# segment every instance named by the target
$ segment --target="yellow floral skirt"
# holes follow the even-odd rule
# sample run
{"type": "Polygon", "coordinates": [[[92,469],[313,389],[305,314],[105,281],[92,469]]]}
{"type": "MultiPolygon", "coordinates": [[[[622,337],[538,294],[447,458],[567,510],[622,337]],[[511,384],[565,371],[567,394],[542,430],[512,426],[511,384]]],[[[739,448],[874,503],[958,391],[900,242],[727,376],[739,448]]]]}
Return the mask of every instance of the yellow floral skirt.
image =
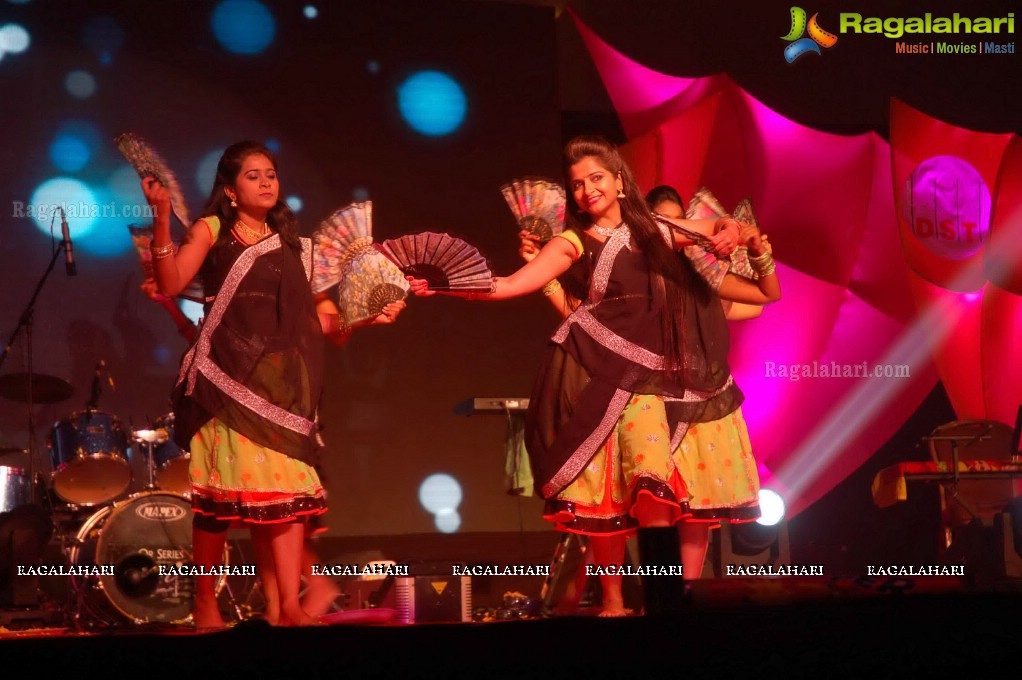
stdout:
{"type": "Polygon", "coordinates": [[[638,528],[635,506],[643,502],[660,502],[671,506],[673,521],[686,520],[712,523],[752,521],[759,517],[758,498],[759,485],[757,469],[744,420],[739,409],[718,420],[691,426],[676,451],[670,451],[670,434],[663,398],[655,395],[634,394],[623,411],[615,429],[579,475],[554,498],[547,501],[544,517],[562,531],[591,535],[631,534],[638,528]]]}
{"type": "Polygon", "coordinates": [[[689,494],[688,501],[689,516],[685,520],[708,522],[718,525],[721,521],[734,522],[745,522],[757,519],[760,515],[758,503],[759,477],[745,421],[740,408],[718,420],[690,425],[680,445],[673,453],[673,459],[685,482],[689,494]]]}
{"type": "Polygon", "coordinates": [[[258,444],[213,418],[202,426],[192,439],[189,473],[192,485],[192,504],[194,512],[221,520],[235,520],[251,523],[281,523],[324,513],[326,509],[325,495],[317,473],[310,465],[258,444]]]}
{"type": "Polygon", "coordinates": [[[634,508],[640,503],[657,502],[670,506],[673,520],[680,519],[686,512],[682,504],[688,494],[670,451],[670,436],[663,399],[657,395],[632,395],[614,430],[580,474],[553,499],[547,501],[544,517],[560,530],[589,535],[631,534],[639,527],[634,508]]]}

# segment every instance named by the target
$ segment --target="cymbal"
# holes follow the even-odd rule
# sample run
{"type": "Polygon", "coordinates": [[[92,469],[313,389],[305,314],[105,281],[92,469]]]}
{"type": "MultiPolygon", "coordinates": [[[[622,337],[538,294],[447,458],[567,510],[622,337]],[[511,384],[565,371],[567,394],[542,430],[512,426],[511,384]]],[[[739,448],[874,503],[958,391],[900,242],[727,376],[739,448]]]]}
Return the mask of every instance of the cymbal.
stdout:
{"type": "MultiPolygon", "coordinates": [[[[34,403],[56,403],[69,399],[73,393],[73,388],[70,383],[63,379],[53,376],[37,373],[32,376],[32,398],[34,403]]],[[[28,402],[29,374],[22,372],[0,376],[0,395],[11,400],[23,402],[28,402]]]]}

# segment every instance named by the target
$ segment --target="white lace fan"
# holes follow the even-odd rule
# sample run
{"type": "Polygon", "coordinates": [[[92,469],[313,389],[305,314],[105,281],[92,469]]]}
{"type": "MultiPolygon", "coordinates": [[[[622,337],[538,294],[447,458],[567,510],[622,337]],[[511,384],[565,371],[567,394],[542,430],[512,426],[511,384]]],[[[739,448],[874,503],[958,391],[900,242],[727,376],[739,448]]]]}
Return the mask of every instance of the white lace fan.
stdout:
{"type": "Polygon", "coordinates": [[[136,171],[140,178],[153,177],[166,187],[170,194],[171,210],[185,228],[192,226],[183,194],[174,174],[164,160],[149,143],[139,136],[133,133],[125,133],[118,136],[115,140],[119,150],[136,171]]]}
{"type": "Polygon", "coordinates": [[[424,232],[382,242],[382,250],[405,274],[428,281],[430,290],[470,292],[490,292],[493,285],[493,275],[484,256],[477,249],[461,239],[442,233],[424,232]]]}
{"type": "Polygon", "coordinates": [[[372,201],[366,201],[351,204],[338,210],[322,221],[312,238],[314,247],[313,272],[312,288],[314,293],[319,293],[339,283],[343,275],[344,254],[356,243],[372,243],[372,201]]]}
{"type": "Polygon", "coordinates": [[[564,230],[566,197],[563,187],[549,180],[540,178],[528,178],[514,181],[501,187],[501,191],[520,228],[538,236],[541,241],[547,241],[564,230]]]}

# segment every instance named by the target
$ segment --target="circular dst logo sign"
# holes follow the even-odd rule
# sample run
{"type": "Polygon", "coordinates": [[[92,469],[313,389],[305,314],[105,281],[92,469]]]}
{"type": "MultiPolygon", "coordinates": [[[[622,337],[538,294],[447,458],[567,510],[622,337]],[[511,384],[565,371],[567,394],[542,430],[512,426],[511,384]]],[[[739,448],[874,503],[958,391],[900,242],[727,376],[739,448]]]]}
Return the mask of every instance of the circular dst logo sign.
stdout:
{"type": "Polygon", "coordinates": [[[963,259],[977,252],[989,237],[991,197],[986,184],[976,169],[962,159],[952,156],[934,156],[920,163],[910,175],[905,185],[904,215],[915,238],[933,253],[951,259],[963,259]]]}

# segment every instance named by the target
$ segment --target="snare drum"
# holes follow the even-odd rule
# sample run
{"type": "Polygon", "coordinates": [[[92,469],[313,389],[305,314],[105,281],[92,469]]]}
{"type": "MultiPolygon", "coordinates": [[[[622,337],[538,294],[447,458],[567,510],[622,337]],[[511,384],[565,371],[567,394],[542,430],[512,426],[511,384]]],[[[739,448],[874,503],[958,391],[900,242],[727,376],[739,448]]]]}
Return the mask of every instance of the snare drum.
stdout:
{"type": "MultiPolygon", "coordinates": [[[[192,554],[192,517],[190,501],[177,494],[154,491],[140,493],[114,505],[100,509],[81,527],[69,556],[72,566],[112,567],[113,574],[71,578],[83,612],[104,624],[161,622],[176,623],[189,621],[192,612],[194,587],[193,576],[160,575],[160,566],[178,566],[190,563],[192,554]]],[[[226,577],[220,577],[216,586],[218,593],[226,577]]],[[[227,564],[226,548],[223,563],[227,564]]]]}
{"type": "Polygon", "coordinates": [[[191,485],[189,473],[190,454],[179,447],[174,441],[174,414],[170,413],[157,419],[154,424],[154,429],[166,431],[167,435],[166,441],[153,449],[153,460],[156,470],[156,484],[161,489],[189,496],[191,492],[191,485]]]}
{"type": "Polygon", "coordinates": [[[74,413],[55,423],[49,442],[52,468],[52,486],[56,494],[66,502],[81,506],[93,506],[110,502],[126,492],[132,480],[128,457],[128,433],[117,416],[94,410],[87,410],[74,413]]]}
{"type": "Polygon", "coordinates": [[[16,467],[0,466],[0,513],[8,512],[19,506],[31,503],[31,489],[29,476],[27,471],[16,467]]]}

